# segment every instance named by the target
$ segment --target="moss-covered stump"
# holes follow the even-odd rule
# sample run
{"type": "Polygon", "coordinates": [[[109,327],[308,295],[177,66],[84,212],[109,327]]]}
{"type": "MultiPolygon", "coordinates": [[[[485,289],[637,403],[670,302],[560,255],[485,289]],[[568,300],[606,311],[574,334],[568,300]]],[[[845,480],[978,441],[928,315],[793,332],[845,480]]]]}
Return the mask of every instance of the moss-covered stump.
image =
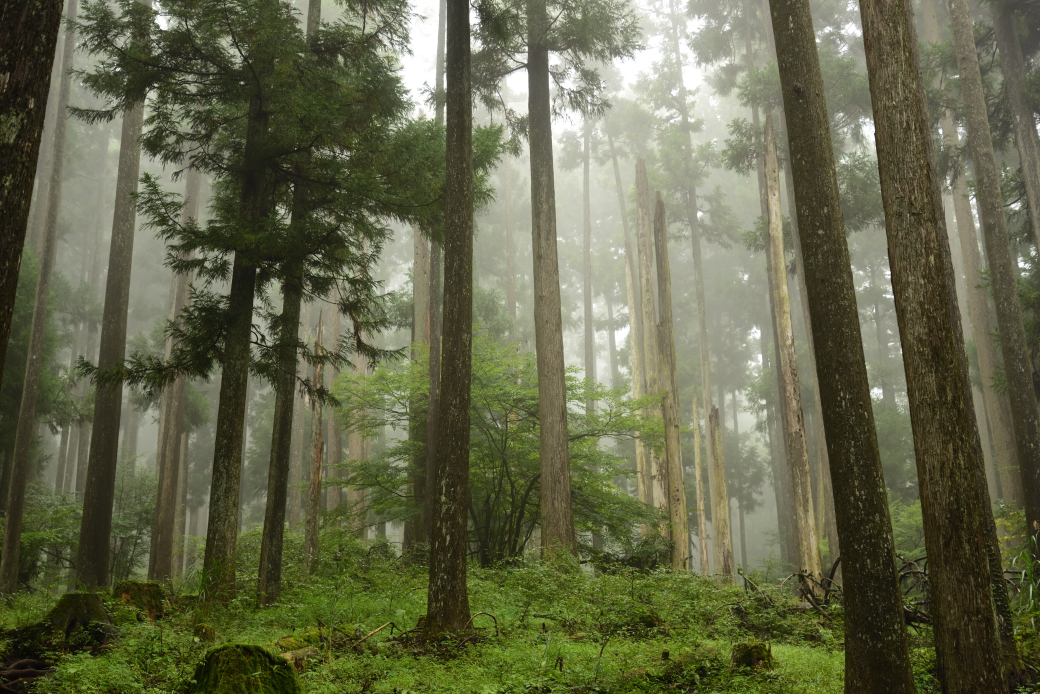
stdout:
{"type": "Polygon", "coordinates": [[[7,648],[3,655],[5,659],[31,659],[36,658],[47,660],[46,654],[74,650],[90,650],[106,645],[117,632],[100,596],[93,593],[67,593],[61,597],[53,609],[39,622],[6,632],[7,648]]]}
{"type": "Polygon", "coordinates": [[[774,663],[770,645],[750,639],[746,642],[738,643],[733,646],[731,656],[731,663],[734,668],[761,669],[771,669],[774,663]]]}
{"type": "Polygon", "coordinates": [[[286,659],[271,653],[262,647],[254,645],[232,644],[210,650],[197,668],[186,694],[302,694],[302,687],[294,666],[286,659]]]}
{"type": "Polygon", "coordinates": [[[113,598],[123,603],[135,607],[151,622],[163,617],[166,594],[162,584],[155,582],[135,581],[129,580],[117,583],[113,589],[113,598]]]}

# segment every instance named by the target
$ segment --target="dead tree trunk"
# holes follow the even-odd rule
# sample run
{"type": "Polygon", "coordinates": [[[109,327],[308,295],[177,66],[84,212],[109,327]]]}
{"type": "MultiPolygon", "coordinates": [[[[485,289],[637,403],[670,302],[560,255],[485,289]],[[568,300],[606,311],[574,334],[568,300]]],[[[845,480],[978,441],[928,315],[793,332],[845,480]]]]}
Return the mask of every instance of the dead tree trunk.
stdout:
{"type": "Polygon", "coordinates": [[[956,332],[958,319],[951,286],[952,274],[929,125],[925,110],[912,8],[907,0],[862,0],[861,11],[892,276],[919,475],[940,684],[946,692],[1008,692],[991,598],[983,496],[980,486],[977,434],[965,395],[969,392],[956,332]]]}
{"type": "Polygon", "coordinates": [[[656,196],[654,231],[658,278],[659,314],[658,333],[661,379],[665,396],[663,406],[665,430],[665,492],[670,521],[670,536],[673,544],[671,560],[673,569],[684,570],[689,568],[689,552],[687,507],[681,451],[681,427],[678,409],[678,389],[673,328],[670,265],[668,252],[664,203],[659,191],[656,196]]]}
{"type": "Polygon", "coordinates": [[[788,465],[791,475],[795,515],[797,525],[800,569],[817,576],[822,574],[815,524],[814,504],[805,437],[804,421],[800,400],[800,386],[798,376],[783,244],[782,215],[780,204],[779,173],[772,119],[770,114],[765,121],[765,178],[766,184],[769,239],[768,260],[771,267],[771,288],[779,338],[780,367],[784,374],[784,390],[781,394],[781,406],[786,409],[785,437],[788,465]]]}

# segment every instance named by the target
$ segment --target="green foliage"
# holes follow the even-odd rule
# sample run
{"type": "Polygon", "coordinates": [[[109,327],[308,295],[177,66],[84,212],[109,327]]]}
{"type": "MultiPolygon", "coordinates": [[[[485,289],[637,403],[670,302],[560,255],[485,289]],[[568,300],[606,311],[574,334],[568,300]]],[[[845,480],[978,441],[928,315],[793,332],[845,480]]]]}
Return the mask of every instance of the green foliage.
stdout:
{"type": "MultiPolygon", "coordinates": [[[[470,521],[477,558],[485,566],[521,556],[539,520],[539,436],[537,370],[534,355],[497,342],[481,330],[474,340],[470,456],[470,521]]],[[[629,542],[633,524],[655,521],[655,513],[616,487],[612,480],[630,474],[620,453],[604,444],[609,440],[616,442],[640,433],[649,444],[660,446],[661,422],[643,419],[639,413],[646,401],[624,400],[625,388],[612,390],[577,378],[577,368],[568,372],[570,451],[573,481],[573,505],[578,531],[604,530],[615,542],[629,542]],[[591,399],[599,403],[594,414],[585,413],[584,403],[591,399]]],[[[371,375],[343,373],[335,386],[344,425],[371,437],[385,426],[404,431],[415,412],[408,403],[424,402],[428,386],[427,353],[421,351],[419,361],[382,366],[371,375]]],[[[385,451],[369,460],[349,463],[352,485],[369,490],[368,507],[382,517],[400,519],[415,517],[421,507],[408,488],[409,468],[422,444],[403,436],[389,443],[385,451]]]]}

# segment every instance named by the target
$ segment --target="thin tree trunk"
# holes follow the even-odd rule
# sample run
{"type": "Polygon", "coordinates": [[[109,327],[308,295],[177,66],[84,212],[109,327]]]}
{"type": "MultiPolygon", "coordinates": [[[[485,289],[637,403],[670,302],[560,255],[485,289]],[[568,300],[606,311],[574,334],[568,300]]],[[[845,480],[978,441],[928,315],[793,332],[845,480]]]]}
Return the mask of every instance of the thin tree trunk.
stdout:
{"type": "MultiPolygon", "coordinates": [[[[635,179],[636,183],[637,223],[636,227],[639,265],[639,292],[643,322],[641,326],[643,363],[647,395],[657,397],[661,395],[663,386],[659,366],[659,347],[653,285],[653,273],[654,255],[653,224],[647,173],[644,160],[640,157],[636,161],[635,179]]],[[[656,508],[668,511],[668,498],[665,493],[667,472],[660,455],[650,447],[644,447],[648,471],[651,476],[649,500],[656,508]]],[[[643,412],[649,418],[663,418],[662,404],[654,403],[643,412]]]]}
{"type": "Polygon", "coordinates": [[[771,288],[779,336],[780,367],[784,374],[784,391],[781,395],[782,406],[786,408],[785,436],[787,456],[793,484],[795,519],[797,525],[800,569],[817,576],[822,574],[815,524],[814,505],[805,437],[804,423],[800,400],[800,386],[798,376],[783,244],[778,168],[775,138],[771,114],[766,118],[765,135],[765,178],[766,182],[769,238],[768,262],[771,266],[771,288]]]}
{"type": "Polygon", "coordinates": [[[678,570],[689,569],[688,517],[681,449],[681,427],[678,408],[678,386],[673,329],[670,263],[668,253],[664,202],[659,191],[656,197],[654,230],[658,280],[659,310],[660,316],[658,326],[659,350],[661,359],[660,370],[664,387],[665,397],[663,407],[665,430],[666,485],[665,490],[670,520],[670,532],[673,545],[672,552],[672,568],[678,570]]]}
{"type": "MultiPolygon", "coordinates": [[[[322,435],[323,405],[320,397],[313,397],[311,404],[311,433],[309,450],[310,472],[308,483],[308,491],[304,551],[304,558],[308,574],[313,575],[317,569],[319,556],[322,477],[323,439],[322,435]]],[[[314,351],[315,357],[321,357],[323,353],[322,338],[322,316],[319,312],[314,351]]],[[[312,385],[317,389],[324,381],[323,364],[319,361],[313,368],[312,385]]]]}
{"type": "MultiPolygon", "coordinates": [[[[425,479],[431,481],[435,479],[436,472],[441,374],[442,325],[442,274],[443,252],[441,242],[431,238],[429,306],[429,377],[426,440],[425,479]]],[[[445,51],[447,12],[446,0],[440,0],[439,5],[437,48],[435,59],[435,89],[436,103],[435,122],[439,125],[444,123],[445,100],[444,95],[445,51]]],[[[432,507],[426,504],[422,521],[425,528],[425,535],[430,539],[432,527],[432,507]]]]}
{"type": "Polygon", "coordinates": [[[63,485],[68,456],[71,424],[62,427],[60,440],[58,462],[55,477],[55,495],[61,495],[64,491],[63,485]]]}
{"type": "MultiPolygon", "coordinates": [[[[992,430],[996,466],[1004,499],[1014,507],[1021,508],[1024,503],[1021,475],[1018,470],[1018,456],[1012,420],[1010,403],[1006,395],[997,392],[994,386],[994,377],[1002,365],[1002,360],[992,337],[996,331],[982,272],[983,265],[972,211],[969,199],[965,171],[961,161],[954,159],[950,172],[950,183],[959,242],[964,262],[970,320],[978,357],[984,402],[992,430]]],[[[935,13],[935,0],[928,0],[922,3],[922,32],[924,41],[935,44],[940,40],[935,13]]],[[[953,149],[960,149],[960,138],[951,113],[944,110],[940,122],[945,145],[953,149]]]]}
{"type": "MultiPolygon", "coordinates": [[[[591,155],[590,148],[591,126],[586,119],[583,131],[583,188],[582,192],[583,210],[583,263],[582,267],[584,315],[584,362],[585,380],[596,382],[595,343],[595,327],[593,313],[592,274],[592,262],[591,257],[592,235],[590,192],[590,165],[591,155]]],[[[589,400],[586,404],[586,411],[590,413],[595,410],[595,401],[589,400]]]]}
{"type": "MultiPolygon", "coordinates": [[[[430,300],[430,242],[416,226],[413,235],[413,312],[411,360],[415,363],[419,360],[423,345],[429,346],[430,300]]],[[[411,462],[412,495],[425,510],[426,496],[426,453],[424,444],[428,426],[426,412],[428,399],[416,393],[410,400],[409,438],[416,451],[411,462]]],[[[427,542],[427,527],[420,516],[406,520],[404,528],[403,549],[408,551],[416,542],[427,542]]]]}
{"type": "MultiPolygon", "coordinates": [[[[182,440],[186,379],[181,375],[162,393],[160,405],[159,432],[157,454],[157,470],[159,479],[156,503],[156,518],[149,561],[149,579],[162,581],[169,584],[173,575],[173,547],[175,535],[175,519],[178,500],[177,491],[181,483],[179,476],[181,454],[180,445],[182,440]]],[[[187,176],[184,203],[182,210],[182,225],[198,218],[202,173],[190,168],[187,176]]],[[[188,304],[192,273],[173,275],[169,321],[174,325],[188,304]]],[[[172,336],[167,335],[163,358],[170,359],[175,344],[172,336]]]]}
{"type": "Polygon", "coordinates": [[[710,574],[709,556],[707,542],[707,527],[706,514],[702,483],[701,456],[701,441],[700,420],[698,402],[698,396],[694,387],[694,393],[691,399],[694,443],[694,460],[695,492],[698,526],[698,541],[701,575],[706,576],[710,574]]]}
{"type": "MultiPolygon", "coordinates": [[[[327,418],[326,425],[328,442],[326,446],[328,467],[327,476],[335,480],[342,479],[342,473],[338,466],[342,458],[342,440],[337,408],[330,406],[327,410],[327,418]]],[[[329,327],[329,333],[334,349],[338,350],[341,336],[341,313],[338,307],[334,305],[329,327]]],[[[326,510],[333,511],[342,504],[342,486],[335,482],[328,487],[326,495],[326,510]]],[[[334,384],[339,375],[339,369],[332,366],[330,375],[326,379],[330,384],[334,384]]]]}
{"type": "Polygon", "coordinates": [[[615,321],[613,309],[613,291],[607,291],[604,296],[606,305],[608,323],[607,328],[608,353],[611,372],[611,387],[616,388],[620,387],[621,383],[617,350],[615,328],[615,321]]]}
{"type": "Polygon", "coordinates": [[[1040,249],[1040,137],[1037,132],[1034,113],[1027,104],[1023,92],[1026,75],[1025,63],[1015,26],[1014,9],[1007,4],[994,3],[989,6],[993,17],[993,28],[1000,59],[1001,73],[1004,81],[1003,88],[1010,109],[1020,162],[1020,167],[1029,209],[1030,227],[1034,241],[1040,249]]]}
{"type": "Polygon", "coordinates": [[[722,483],[711,484],[712,504],[712,521],[714,572],[728,580],[732,579],[734,572],[730,524],[728,494],[723,473],[718,469],[725,466],[719,409],[712,404],[708,424],[708,432],[710,445],[713,450],[711,475],[715,478],[722,478],[722,483]]]}
{"type": "Polygon", "coordinates": [[[876,132],[876,141],[892,276],[919,475],[940,686],[947,692],[1008,692],[992,603],[986,539],[984,492],[980,487],[979,449],[973,415],[966,400],[968,385],[956,333],[958,318],[950,285],[952,278],[940,194],[924,101],[912,8],[907,0],[862,0],[861,13],[876,132]]]}
{"type": "Polygon", "coordinates": [[[178,502],[174,532],[173,565],[173,578],[182,578],[185,556],[185,538],[187,506],[187,477],[188,467],[187,463],[188,433],[182,432],[179,448],[177,495],[178,502]]]}
{"type": "MultiPolygon", "coordinates": [[[[612,135],[608,132],[608,140],[615,177],[615,181],[624,233],[625,274],[629,324],[630,368],[632,387],[632,398],[637,399],[644,395],[644,382],[642,344],[642,310],[636,292],[639,285],[638,272],[634,258],[624,193],[618,161],[612,135]]],[[[637,483],[637,498],[644,503],[651,503],[650,478],[646,455],[646,448],[638,437],[634,441],[635,446],[637,483]]]]}
{"type": "MultiPolygon", "coordinates": [[[[30,189],[30,195],[35,195],[30,207],[30,214],[26,230],[25,242],[37,257],[42,256],[46,230],[45,220],[49,203],[50,184],[55,156],[54,143],[54,133],[58,119],[58,95],[61,86],[62,68],[64,61],[64,45],[66,41],[64,23],[60,21],[57,33],[57,41],[53,44],[47,59],[51,59],[50,86],[48,90],[38,160],[35,185],[30,189]],[[48,146],[44,147],[42,142],[47,142],[48,146]]],[[[60,15],[63,6],[59,5],[57,9],[60,15]]]]}
{"type": "MultiPolygon", "coordinates": [[[[301,389],[297,388],[294,376],[292,389],[294,400],[292,411],[292,428],[289,445],[290,446],[286,513],[289,530],[298,530],[303,521],[303,496],[302,487],[304,480],[304,446],[307,397],[301,389]]],[[[310,329],[310,318],[312,303],[309,302],[301,307],[302,317],[299,321],[300,340],[306,342],[310,329]]],[[[305,378],[307,365],[303,356],[294,350],[293,358],[297,363],[297,372],[301,378],[305,378]]],[[[286,300],[283,287],[283,301],[294,299],[291,291],[286,300]]],[[[286,316],[285,325],[291,325],[290,316],[286,316]]],[[[302,302],[302,286],[299,290],[302,302]]]]}
{"type": "Polygon", "coordinates": [[[516,289],[515,234],[515,219],[513,195],[514,186],[513,181],[513,171],[509,161],[502,163],[504,184],[504,196],[506,211],[505,217],[507,274],[506,281],[506,292],[507,310],[512,321],[510,328],[510,341],[516,341],[516,324],[517,312],[516,289]]]}
{"type": "Polygon", "coordinates": [[[445,211],[445,255],[443,408],[439,412],[437,456],[433,485],[436,493],[432,495],[430,566],[427,613],[425,632],[430,635],[464,630],[471,620],[466,579],[468,544],[467,522],[469,466],[471,354],[472,350],[473,230],[472,101],[470,77],[470,4],[464,0],[449,0],[447,8],[447,145],[445,211]]]}
{"type": "Polygon", "coordinates": [[[549,49],[545,42],[549,19],[546,0],[527,0],[529,133],[531,176],[534,305],[540,424],[540,495],[542,552],[546,557],[556,552],[576,553],[577,549],[571,505],[571,487],[567,421],[560,285],[558,260],[549,73],[549,49]]]}
{"type": "MultiPolygon", "coordinates": [[[[1017,288],[1017,276],[1011,255],[998,174],[990,132],[986,105],[972,29],[972,21],[966,0],[948,0],[970,151],[974,167],[978,206],[989,263],[990,281],[996,307],[997,322],[1023,489],[1027,524],[1031,534],[1040,532],[1040,420],[1017,288]]],[[[1033,544],[1034,558],[1040,558],[1040,550],[1033,544]]]]}
{"type": "MultiPolygon", "coordinates": [[[[213,467],[207,526],[207,539],[203,567],[203,589],[207,605],[233,598],[236,592],[235,559],[238,526],[240,478],[250,359],[250,345],[257,269],[244,251],[235,253],[231,276],[224,343],[223,366],[216,425],[213,467]]],[[[243,178],[240,196],[242,218],[247,227],[257,228],[273,210],[273,196],[264,166],[268,135],[268,115],[262,96],[254,93],[250,101],[243,157],[243,178]]],[[[263,73],[271,69],[272,65],[261,63],[255,68],[263,73]]]]}
{"type": "Polygon", "coordinates": [[[29,2],[5,3],[0,9],[0,74],[8,76],[0,90],[0,122],[5,123],[5,136],[0,142],[0,171],[4,172],[4,185],[0,187],[0,379],[2,379],[14,308],[20,265],[25,238],[51,81],[53,62],[62,10],[62,0],[33,0],[29,2]]]}

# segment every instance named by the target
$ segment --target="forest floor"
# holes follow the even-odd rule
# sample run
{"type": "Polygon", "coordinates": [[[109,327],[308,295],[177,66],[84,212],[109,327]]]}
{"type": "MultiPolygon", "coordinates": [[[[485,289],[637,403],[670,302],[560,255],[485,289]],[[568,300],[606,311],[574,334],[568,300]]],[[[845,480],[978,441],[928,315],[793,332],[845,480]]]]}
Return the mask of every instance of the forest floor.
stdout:
{"type": "MultiPolygon", "coordinates": [[[[756,575],[756,585],[723,586],[690,572],[618,570],[603,573],[580,569],[567,572],[536,564],[500,569],[471,568],[468,581],[474,628],[468,633],[435,646],[417,644],[415,627],[425,612],[427,580],[425,569],[396,557],[385,545],[365,545],[343,538],[327,538],[318,576],[303,576],[298,560],[286,563],[286,590],[275,606],[259,608],[254,597],[257,536],[247,533],[240,546],[239,598],[214,610],[207,618],[216,633],[216,642],[261,644],[276,653],[309,653],[299,673],[307,694],[334,692],[354,693],[461,692],[471,693],[644,692],[840,693],[843,688],[843,620],[840,605],[834,599],[822,612],[808,608],[778,576],[756,575]],[[763,642],[773,660],[753,669],[730,662],[735,645],[763,642]]],[[[57,659],[55,671],[32,686],[34,692],[111,694],[184,692],[205,652],[214,645],[194,636],[198,618],[191,599],[176,598],[164,618],[149,623],[135,608],[113,602],[109,608],[120,635],[108,646],[94,652],[66,653],[57,659]]],[[[22,593],[0,615],[0,628],[8,629],[41,619],[57,600],[56,595],[22,593]]],[[[910,629],[918,692],[937,692],[929,628],[910,629]]],[[[288,537],[288,557],[299,557],[299,539],[288,537]]],[[[192,577],[180,589],[189,591],[192,577]]]]}

